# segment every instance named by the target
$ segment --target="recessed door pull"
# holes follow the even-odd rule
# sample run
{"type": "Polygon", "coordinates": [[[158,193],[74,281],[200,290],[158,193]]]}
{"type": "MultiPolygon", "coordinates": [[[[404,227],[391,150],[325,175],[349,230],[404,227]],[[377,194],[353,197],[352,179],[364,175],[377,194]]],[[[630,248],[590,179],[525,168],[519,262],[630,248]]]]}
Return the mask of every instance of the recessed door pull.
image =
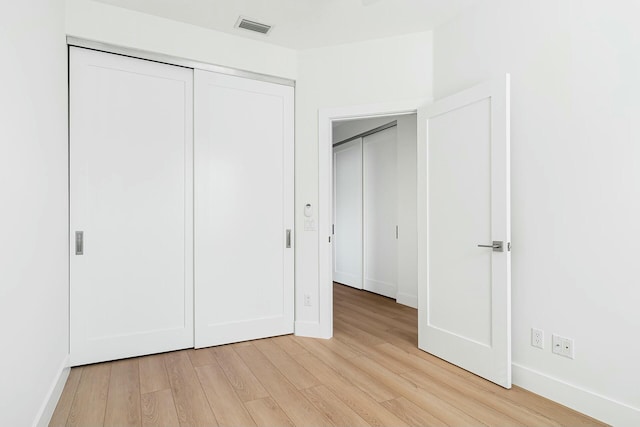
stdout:
{"type": "Polygon", "coordinates": [[[76,231],[75,234],[75,255],[83,255],[83,231],[76,231]]]}
{"type": "Polygon", "coordinates": [[[480,247],[487,248],[492,248],[494,252],[504,252],[504,242],[502,241],[493,241],[493,245],[483,245],[479,244],[476,246],[480,247]]]}

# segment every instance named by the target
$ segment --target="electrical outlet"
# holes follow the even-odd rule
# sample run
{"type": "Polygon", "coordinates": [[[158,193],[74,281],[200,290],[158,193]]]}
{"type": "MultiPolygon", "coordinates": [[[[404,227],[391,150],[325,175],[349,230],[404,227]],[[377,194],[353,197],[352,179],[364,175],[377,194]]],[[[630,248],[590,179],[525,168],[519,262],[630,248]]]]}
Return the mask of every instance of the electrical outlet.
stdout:
{"type": "Polygon", "coordinates": [[[562,355],[571,359],[574,359],[574,343],[573,339],[567,338],[563,338],[562,341],[562,355]]]}
{"type": "Polygon", "coordinates": [[[308,294],[304,294],[304,306],[311,306],[311,296],[308,294]]]}
{"type": "Polygon", "coordinates": [[[560,355],[574,360],[574,339],[564,337],[554,334],[552,336],[552,353],[560,355]]]}
{"type": "Polygon", "coordinates": [[[537,348],[544,349],[544,331],[540,330],[541,329],[532,328],[531,331],[531,344],[532,346],[537,348]]]}

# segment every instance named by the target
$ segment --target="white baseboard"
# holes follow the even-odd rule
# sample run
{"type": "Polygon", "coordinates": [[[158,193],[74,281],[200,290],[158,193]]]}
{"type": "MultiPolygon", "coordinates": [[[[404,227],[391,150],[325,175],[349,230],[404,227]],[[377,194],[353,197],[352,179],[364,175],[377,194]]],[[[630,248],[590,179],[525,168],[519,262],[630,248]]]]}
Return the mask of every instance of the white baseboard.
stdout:
{"type": "Polygon", "coordinates": [[[399,292],[396,297],[396,302],[410,307],[415,308],[417,309],[418,305],[418,300],[417,295],[413,295],[399,292]]]}
{"type": "Polygon", "coordinates": [[[63,390],[70,372],[70,359],[68,354],[63,361],[62,365],[61,365],[57,376],[51,385],[46,397],[34,421],[33,426],[36,427],[47,427],[54,412],[63,390]]]}
{"type": "Polygon", "coordinates": [[[640,409],[625,404],[577,386],[517,364],[513,363],[512,367],[513,383],[523,388],[604,422],[619,427],[640,425],[640,409]]]}
{"type": "Polygon", "coordinates": [[[326,336],[326,333],[323,333],[321,326],[319,322],[303,321],[295,321],[294,334],[298,336],[328,339],[332,337],[330,336],[332,335],[326,336]]]}

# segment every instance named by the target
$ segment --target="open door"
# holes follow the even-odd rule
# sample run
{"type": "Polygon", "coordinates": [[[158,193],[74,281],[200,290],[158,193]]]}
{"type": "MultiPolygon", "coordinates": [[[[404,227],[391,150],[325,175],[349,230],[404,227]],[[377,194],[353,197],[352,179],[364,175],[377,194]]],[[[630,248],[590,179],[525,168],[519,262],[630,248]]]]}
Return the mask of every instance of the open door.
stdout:
{"type": "Polygon", "coordinates": [[[487,82],[424,107],[418,113],[418,212],[419,348],[507,388],[511,388],[511,327],[509,127],[509,75],[503,78],[487,82]]]}

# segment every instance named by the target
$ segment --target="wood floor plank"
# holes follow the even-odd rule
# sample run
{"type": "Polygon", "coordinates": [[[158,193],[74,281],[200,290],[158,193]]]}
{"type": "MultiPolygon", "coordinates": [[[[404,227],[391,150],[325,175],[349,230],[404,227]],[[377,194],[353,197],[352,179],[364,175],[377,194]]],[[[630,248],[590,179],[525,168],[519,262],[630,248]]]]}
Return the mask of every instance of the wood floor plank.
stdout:
{"type": "Polygon", "coordinates": [[[214,364],[209,364],[195,368],[197,375],[204,390],[210,405],[220,426],[251,426],[255,425],[254,421],[238,396],[218,363],[214,359],[214,364]]]}
{"type": "Polygon", "coordinates": [[[557,403],[516,386],[514,386],[509,390],[504,389],[479,377],[473,376],[468,380],[476,384],[482,384],[489,393],[494,393],[517,405],[525,407],[529,410],[545,417],[553,420],[563,426],[573,426],[577,427],[588,426],[607,426],[607,424],[573,410],[557,403]]]}
{"type": "Polygon", "coordinates": [[[253,418],[257,426],[262,427],[294,427],[293,423],[276,403],[270,397],[245,402],[245,405],[253,418]]]}
{"type": "Polygon", "coordinates": [[[458,408],[458,402],[454,401],[447,401],[441,398],[438,391],[430,390],[428,391],[419,387],[411,381],[397,375],[391,371],[363,356],[357,359],[357,363],[359,367],[390,389],[394,390],[398,395],[404,397],[439,419],[450,425],[489,425],[474,416],[471,416],[462,410],[458,408]]]}
{"type": "Polygon", "coordinates": [[[273,341],[282,348],[285,352],[294,357],[299,354],[307,352],[307,350],[299,344],[293,340],[292,335],[284,335],[286,336],[281,336],[273,338],[273,341]]]}
{"type": "Polygon", "coordinates": [[[165,367],[164,356],[163,354],[156,354],[139,358],[140,390],[142,395],[143,394],[170,388],[170,385],[165,367]]]}
{"type": "Polygon", "coordinates": [[[78,367],[74,368],[71,368],[68,378],[49,424],[49,427],[62,427],[66,425],[71,408],[82,373],[83,367],[78,367]]]}
{"type": "Polygon", "coordinates": [[[310,372],[315,376],[323,379],[323,384],[369,424],[372,426],[405,426],[406,424],[398,417],[379,404],[379,403],[347,380],[314,355],[310,353],[306,353],[299,356],[297,360],[310,372]]]}
{"type": "Polygon", "coordinates": [[[67,422],[67,426],[103,426],[108,393],[111,368],[111,364],[107,363],[91,365],[83,367],[80,380],[67,422]]]}
{"type": "Polygon", "coordinates": [[[357,365],[335,353],[321,342],[322,340],[303,338],[298,340],[311,352],[319,357],[328,364],[337,372],[374,399],[379,402],[389,400],[400,396],[393,392],[375,380],[365,373],[358,369],[357,365]]]}
{"type": "Polygon", "coordinates": [[[376,300],[378,296],[374,296],[368,292],[364,293],[371,295],[371,298],[363,298],[360,296],[356,298],[339,300],[335,303],[346,311],[350,311],[357,307],[360,310],[365,309],[360,313],[370,314],[383,316],[388,319],[398,320],[393,324],[395,325],[401,324],[403,328],[410,329],[414,321],[417,325],[417,313],[411,313],[399,310],[400,306],[391,299],[388,304],[382,304],[376,300]],[[371,305],[375,305],[375,311],[373,312],[366,310],[371,305]]]}
{"type": "Polygon", "coordinates": [[[560,426],[560,424],[550,419],[530,411],[525,410],[499,397],[483,392],[472,385],[467,381],[457,380],[454,376],[446,374],[447,381],[443,382],[436,379],[438,375],[417,371],[413,371],[400,375],[412,380],[422,388],[432,390],[437,390],[437,394],[448,401],[455,399],[458,407],[468,413],[479,414],[487,413],[484,408],[490,408],[493,413],[502,414],[502,419],[490,420],[480,415],[476,416],[492,425],[533,425],[560,426]]]}
{"type": "Polygon", "coordinates": [[[340,341],[333,339],[325,339],[321,340],[315,340],[326,347],[331,351],[336,354],[345,359],[351,359],[359,356],[363,354],[363,353],[355,348],[351,347],[340,341]]]}
{"type": "Polygon", "coordinates": [[[332,425],[329,419],[319,411],[293,386],[257,348],[251,346],[235,350],[247,365],[261,382],[278,405],[287,415],[293,423],[300,426],[307,425],[323,426],[332,425]]]}
{"type": "Polygon", "coordinates": [[[166,389],[140,395],[141,397],[142,427],[167,427],[178,426],[179,422],[171,389],[166,389]]]}
{"type": "Polygon", "coordinates": [[[259,340],[254,342],[254,346],[260,350],[279,371],[299,390],[305,389],[319,385],[321,382],[308,372],[283,350],[273,340],[259,340]]]}
{"type": "Polygon", "coordinates": [[[111,364],[111,372],[106,410],[104,424],[108,426],[135,427],[142,424],[141,417],[139,369],[139,359],[125,359],[116,361],[111,364]]]}
{"type": "Polygon", "coordinates": [[[371,426],[365,420],[356,413],[325,386],[322,385],[301,391],[313,405],[337,426],[371,426]]]}
{"type": "Polygon", "coordinates": [[[180,425],[193,427],[198,426],[218,426],[217,422],[209,405],[209,404],[186,351],[178,351],[165,354],[165,362],[178,417],[180,425]]]}
{"type": "Polygon", "coordinates": [[[399,397],[399,398],[380,403],[393,413],[404,420],[409,426],[446,426],[447,424],[419,407],[412,402],[403,397],[399,397]]]}
{"type": "Polygon", "coordinates": [[[408,340],[400,336],[397,331],[392,330],[388,331],[374,324],[368,323],[363,319],[356,316],[346,316],[343,314],[338,314],[339,322],[343,322],[352,326],[363,330],[382,339],[387,342],[411,354],[429,361],[448,370],[453,374],[464,377],[472,376],[469,372],[447,362],[421,350],[417,346],[417,327],[414,336],[415,340],[408,340]]]}
{"type": "MultiPolygon", "coordinates": [[[[217,361],[225,373],[230,383],[233,387],[240,399],[245,402],[259,399],[269,397],[269,395],[264,387],[242,360],[240,358],[232,347],[228,346],[222,346],[212,349],[217,361]]],[[[244,348],[242,347],[235,347],[238,349],[244,348]]]]}
{"type": "Polygon", "coordinates": [[[339,331],[334,331],[334,339],[342,342],[360,351],[362,355],[369,357],[396,373],[404,373],[410,371],[411,367],[406,365],[395,359],[379,351],[378,345],[368,345],[346,333],[339,331]]]}
{"type": "Polygon", "coordinates": [[[334,337],[336,332],[340,333],[339,334],[348,336],[352,341],[356,341],[366,347],[370,347],[387,342],[382,339],[361,329],[354,327],[343,322],[337,322],[334,326],[334,337]]]}
{"type": "Polygon", "coordinates": [[[189,357],[191,362],[194,367],[199,367],[213,364],[217,364],[216,360],[211,348],[203,348],[201,349],[191,349],[187,350],[189,357]]]}
{"type": "Polygon", "coordinates": [[[376,323],[385,327],[388,328],[392,327],[409,332],[413,332],[415,326],[402,320],[393,318],[380,313],[379,311],[383,311],[383,308],[377,306],[375,311],[366,306],[360,304],[345,302],[341,304],[347,313],[351,314],[354,313],[359,314],[367,319],[368,322],[372,323],[376,323]]]}

